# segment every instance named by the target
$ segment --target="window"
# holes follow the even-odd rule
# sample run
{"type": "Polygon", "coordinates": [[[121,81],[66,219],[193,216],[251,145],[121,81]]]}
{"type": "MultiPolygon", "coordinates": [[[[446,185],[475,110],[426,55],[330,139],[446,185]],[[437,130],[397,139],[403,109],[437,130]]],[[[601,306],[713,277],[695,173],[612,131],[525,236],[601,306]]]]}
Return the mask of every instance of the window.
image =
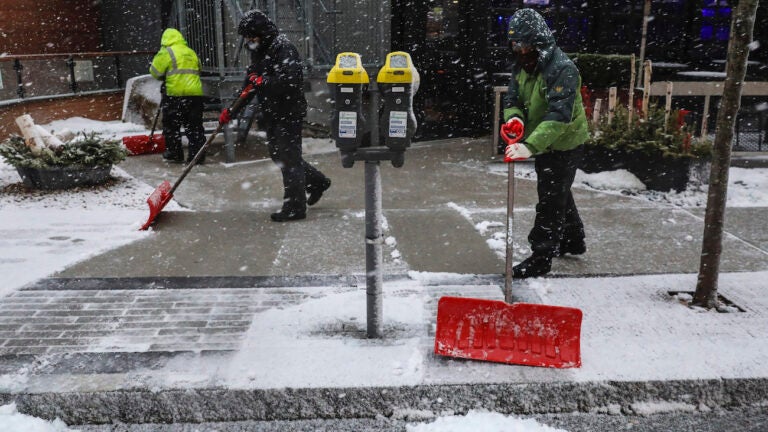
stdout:
{"type": "Polygon", "coordinates": [[[705,0],[701,10],[701,18],[700,39],[703,41],[727,41],[729,37],[730,29],[731,8],[728,3],[728,1],[720,0],[715,1],[705,0]]]}
{"type": "Polygon", "coordinates": [[[458,3],[451,0],[445,0],[443,1],[437,1],[427,10],[426,37],[427,41],[440,41],[453,38],[458,35],[459,25],[458,3]]]}

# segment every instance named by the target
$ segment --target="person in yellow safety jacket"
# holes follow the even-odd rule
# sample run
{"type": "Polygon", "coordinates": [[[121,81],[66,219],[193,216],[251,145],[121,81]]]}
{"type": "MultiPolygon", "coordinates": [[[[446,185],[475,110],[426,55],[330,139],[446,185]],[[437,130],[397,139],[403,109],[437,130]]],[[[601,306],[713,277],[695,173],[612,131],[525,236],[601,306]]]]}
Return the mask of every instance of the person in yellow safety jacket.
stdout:
{"type": "MultiPolygon", "coordinates": [[[[187,44],[182,34],[176,29],[168,28],[162,34],[160,51],[154,56],[149,72],[156,79],[164,81],[162,109],[163,119],[163,133],[166,144],[166,151],[162,154],[165,160],[171,162],[184,162],[184,155],[182,147],[181,127],[183,126],[189,142],[187,164],[192,161],[205,142],[204,130],[202,117],[203,111],[203,92],[200,78],[201,66],[197,55],[187,44]]],[[[203,163],[206,155],[202,155],[197,163],[203,163]]]]}

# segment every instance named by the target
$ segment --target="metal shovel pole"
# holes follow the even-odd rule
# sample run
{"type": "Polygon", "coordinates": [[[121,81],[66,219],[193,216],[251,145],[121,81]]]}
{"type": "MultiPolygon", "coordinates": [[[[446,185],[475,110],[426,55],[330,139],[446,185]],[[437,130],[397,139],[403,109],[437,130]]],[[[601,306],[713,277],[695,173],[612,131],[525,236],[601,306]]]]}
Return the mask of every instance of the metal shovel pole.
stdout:
{"type": "Polygon", "coordinates": [[[514,193],[514,162],[508,162],[508,178],[507,211],[506,234],[506,253],[504,297],[506,303],[512,303],[512,289],[513,261],[513,235],[512,237],[513,223],[514,193]]]}

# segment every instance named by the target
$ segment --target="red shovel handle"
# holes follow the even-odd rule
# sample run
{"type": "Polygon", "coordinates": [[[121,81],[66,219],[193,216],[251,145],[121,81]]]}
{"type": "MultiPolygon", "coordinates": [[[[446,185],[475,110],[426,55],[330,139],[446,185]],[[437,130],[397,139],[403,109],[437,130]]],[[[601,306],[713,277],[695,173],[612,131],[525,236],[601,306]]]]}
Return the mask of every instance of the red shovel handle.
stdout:
{"type": "Polygon", "coordinates": [[[519,142],[523,138],[524,134],[524,125],[523,121],[516,117],[514,117],[508,121],[501,126],[500,131],[501,136],[504,141],[509,145],[519,142]]]}
{"type": "MultiPolygon", "coordinates": [[[[504,141],[508,146],[513,145],[521,141],[524,135],[524,123],[518,117],[514,117],[502,125],[500,129],[500,135],[504,141]]],[[[508,163],[514,161],[505,155],[504,162],[508,163]]]]}
{"type": "MultiPolygon", "coordinates": [[[[224,126],[220,121],[215,131],[209,137],[192,160],[187,165],[181,175],[172,186],[168,181],[164,181],[150,196],[147,201],[150,209],[150,216],[140,230],[146,230],[160,213],[173,196],[174,192],[204,153],[206,149],[215,138],[222,130],[224,126]]],[[[242,93],[240,97],[234,102],[230,108],[231,111],[236,112],[240,110],[247,102],[248,96],[253,89],[252,86],[247,86],[250,90],[242,93]]]]}

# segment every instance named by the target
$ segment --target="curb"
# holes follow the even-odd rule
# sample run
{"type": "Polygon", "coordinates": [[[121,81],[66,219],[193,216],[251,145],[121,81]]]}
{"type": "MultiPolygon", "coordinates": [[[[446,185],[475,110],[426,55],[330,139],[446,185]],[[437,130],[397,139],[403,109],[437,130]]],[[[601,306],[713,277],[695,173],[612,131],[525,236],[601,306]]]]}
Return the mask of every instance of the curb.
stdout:
{"type": "Polygon", "coordinates": [[[244,390],[215,388],[161,390],[139,389],[99,392],[14,394],[0,393],[0,405],[15,401],[19,412],[49,420],[58,418],[69,425],[121,423],[183,423],[325,419],[343,419],[389,417],[402,417],[404,412],[417,410],[436,414],[463,414],[472,409],[490,410],[504,414],[526,415],[582,412],[589,413],[632,414],[647,410],[649,406],[668,411],[704,411],[768,405],[768,378],[745,379],[651,381],[647,382],[617,381],[572,383],[553,382],[549,383],[430,385],[399,387],[269,389],[244,390]]]}

